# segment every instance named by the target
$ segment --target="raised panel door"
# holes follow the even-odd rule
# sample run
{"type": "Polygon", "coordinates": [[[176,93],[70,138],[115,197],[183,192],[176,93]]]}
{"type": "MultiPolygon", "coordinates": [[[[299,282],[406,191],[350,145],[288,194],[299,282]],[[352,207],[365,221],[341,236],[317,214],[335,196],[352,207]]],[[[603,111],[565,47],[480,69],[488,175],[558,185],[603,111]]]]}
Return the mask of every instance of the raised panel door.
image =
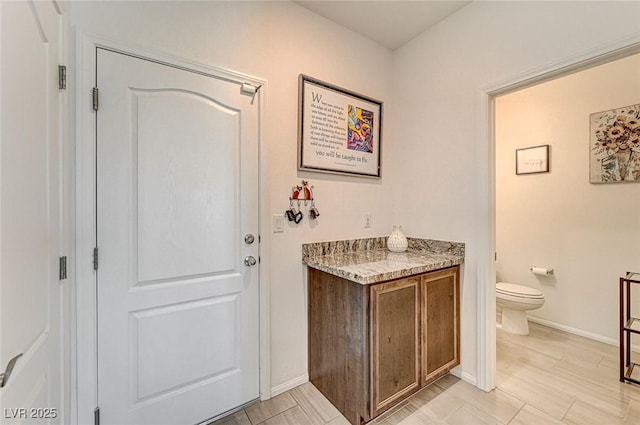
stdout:
{"type": "Polygon", "coordinates": [[[459,282],[458,267],[426,274],[422,278],[421,299],[422,335],[422,384],[426,384],[445,373],[453,367],[459,364],[459,282]]]}
{"type": "Polygon", "coordinates": [[[0,168],[0,372],[4,372],[11,360],[17,356],[14,367],[0,391],[0,424],[40,423],[49,425],[68,422],[64,396],[68,382],[63,372],[63,321],[66,320],[64,306],[67,300],[68,284],[59,280],[59,258],[65,245],[62,224],[68,213],[61,200],[65,190],[62,165],[67,159],[62,151],[66,146],[63,135],[66,95],[57,87],[58,68],[65,50],[62,41],[64,35],[65,5],[54,1],[0,1],[0,168]]]}
{"type": "Polygon", "coordinates": [[[372,354],[372,412],[374,416],[387,409],[398,401],[419,388],[420,369],[419,303],[420,277],[409,278],[372,286],[371,291],[371,332],[372,354]]]}
{"type": "Polygon", "coordinates": [[[258,244],[244,243],[244,234],[258,234],[257,192],[258,148],[258,110],[249,97],[243,96],[237,83],[99,48],[97,52],[97,83],[100,90],[100,107],[97,114],[97,242],[101,258],[97,275],[98,317],[98,384],[101,421],[105,424],[194,424],[215,417],[259,397],[258,362],[258,266],[248,267],[243,262],[243,256],[258,256],[258,244]]]}

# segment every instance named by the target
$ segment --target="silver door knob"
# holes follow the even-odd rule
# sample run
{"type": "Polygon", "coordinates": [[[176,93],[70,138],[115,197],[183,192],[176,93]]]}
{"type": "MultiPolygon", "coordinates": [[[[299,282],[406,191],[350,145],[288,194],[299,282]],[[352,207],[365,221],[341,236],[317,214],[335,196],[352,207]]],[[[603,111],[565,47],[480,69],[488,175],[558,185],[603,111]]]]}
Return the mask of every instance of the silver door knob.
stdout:
{"type": "Polygon", "coordinates": [[[246,258],[245,256],[244,263],[245,265],[250,267],[255,265],[257,261],[256,260],[253,256],[247,256],[246,258]]]}
{"type": "Polygon", "coordinates": [[[255,240],[255,238],[253,234],[246,234],[244,238],[245,243],[249,245],[253,243],[255,240]]]}
{"type": "Polygon", "coordinates": [[[4,387],[7,383],[8,382],[13,370],[15,365],[17,361],[23,354],[21,353],[12,358],[7,365],[6,369],[4,373],[0,373],[0,388],[4,387]]]}

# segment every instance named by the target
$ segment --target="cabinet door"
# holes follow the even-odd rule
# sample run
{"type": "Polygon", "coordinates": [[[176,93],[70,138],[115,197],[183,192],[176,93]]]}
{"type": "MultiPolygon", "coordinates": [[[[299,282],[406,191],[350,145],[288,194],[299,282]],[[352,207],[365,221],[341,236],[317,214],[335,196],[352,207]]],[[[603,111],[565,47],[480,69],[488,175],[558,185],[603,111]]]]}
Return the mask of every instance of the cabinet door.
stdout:
{"type": "Polygon", "coordinates": [[[422,336],[422,385],[426,384],[440,376],[459,364],[459,267],[456,267],[426,274],[422,278],[421,296],[422,336]]]}
{"type": "Polygon", "coordinates": [[[372,393],[372,417],[387,409],[410,393],[415,391],[419,388],[420,372],[419,351],[420,347],[419,328],[420,277],[415,277],[377,285],[371,287],[371,293],[372,393]]]}

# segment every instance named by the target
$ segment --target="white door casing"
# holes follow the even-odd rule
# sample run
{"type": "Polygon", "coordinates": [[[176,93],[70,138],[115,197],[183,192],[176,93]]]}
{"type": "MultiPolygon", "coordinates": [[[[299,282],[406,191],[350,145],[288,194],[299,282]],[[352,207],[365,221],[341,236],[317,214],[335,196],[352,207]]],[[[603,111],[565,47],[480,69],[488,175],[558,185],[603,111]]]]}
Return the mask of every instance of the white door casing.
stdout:
{"type": "Polygon", "coordinates": [[[97,121],[97,244],[99,251],[99,267],[97,272],[98,334],[98,399],[102,424],[196,423],[218,415],[259,397],[258,265],[245,266],[244,257],[258,258],[258,109],[252,98],[241,94],[239,84],[104,49],[97,49],[97,83],[100,93],[97,121]],[[245,243],[244,234],[254,234],[255,243],[245,243]]]}
{"type": "Polygon", "coordinates": [[[63,53],[60,43],[63,35],[63,12],[54,1],[38,2],[22,1],[18,2],[0,2],[1,52],[1,152],[0,307],[0,368],[4,369],[11,358],[22,353],[6,386],[0,390],[0,424],[34,423],[59,424],[64,413],[61,409],[65,381],[61,373],[63,300],[58,266],[63,242],[61,227],[63,222],[62,183],[64,179],[61,165],[63,157],[63,143],[64,94],[58,90],[58,69],[63,53]]]}

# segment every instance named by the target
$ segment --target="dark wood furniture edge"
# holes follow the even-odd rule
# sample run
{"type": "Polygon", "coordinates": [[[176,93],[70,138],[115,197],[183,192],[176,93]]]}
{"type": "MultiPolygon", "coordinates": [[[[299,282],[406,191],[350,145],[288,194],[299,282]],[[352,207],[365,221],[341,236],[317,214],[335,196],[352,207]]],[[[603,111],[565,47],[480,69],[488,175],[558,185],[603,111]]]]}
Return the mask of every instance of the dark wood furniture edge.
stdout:
{"type": "MultiPolygon", "coordinates": [[[[360,425],[373,419],[372,368],[373,362],[371,348],[371,327],[369,315],[371,301],[370,288],[382,284],[413,277],[422,277],[428,274],[441,273],[446,274],[455,269],[455,298],[456,302],[455,315],[459,327],[460,316],[460,264],[401,278],[395,278],[371,284],[361,284],[312,267],[308,265],[308,290],[309,380],[345,417],[351,424],[360,425]],[[334,356],[332,366],[341,366],[343,370],[342,379],[327,376],[327,372],[319,369],[321,356],[334,356]],[[325,301],[323,314],[319,314],[318,304],[325,301]],[[348,323],[353,326],[339,326],[339,323],[348,323]],[[327,318],[326,310],[331,313],[327,318]]],[[[429,385],[446,374],[454,367],[460,364],[460,331],[456,327],[456,359],[434,372],[427,378],[420,369],[419,375],[421,382],[405,396],[377,411],[375,417],[391,409],[407,397],[429,385]]],[[[422,289],[420,284],[419,298],[422,305],[422,289]]],[[[419,364],[422,365],[422,350],[419,352],[419,364]]],[[[419,334],[422,341],[423,334],[420,328],[419,334]]]]}
{"type": "Polygon", "coordinates": [[[308,296],[309,304],[308,317],[309,351],[308,355],[309,365],[309,379],[342,414],[353,424],[360,424],[370,420],[369,389],[369,331],[368,315],[369,303],[369,287],[313,268],[308,268],[308,296]],[[331,368],[341,370],[342,374],[330,374],[318,368],[322,364],[329,364],[331,368]],[[324,304],[320,310],[318,303],[324,304]],[[342,326],[346,322],[351,326],[342,326]]]}
{"type": "Polygon", "coordinates": [[[636,379],[632,377],[633,371],[638,364],[633,362],[631,358],[631,334],[640,334],[637,330],[629,328],[634,320],[639,320],[634,318],[631,311],[631,288],[633,284],[640,284],[640,280],[632,279],[631,276],[638,274],[634,272],[627,272],[625,276],[619,278],[619,362],[620,374],[619,378],[620,382],[626,383],[640,384],[640,380],[636,379]]]}

